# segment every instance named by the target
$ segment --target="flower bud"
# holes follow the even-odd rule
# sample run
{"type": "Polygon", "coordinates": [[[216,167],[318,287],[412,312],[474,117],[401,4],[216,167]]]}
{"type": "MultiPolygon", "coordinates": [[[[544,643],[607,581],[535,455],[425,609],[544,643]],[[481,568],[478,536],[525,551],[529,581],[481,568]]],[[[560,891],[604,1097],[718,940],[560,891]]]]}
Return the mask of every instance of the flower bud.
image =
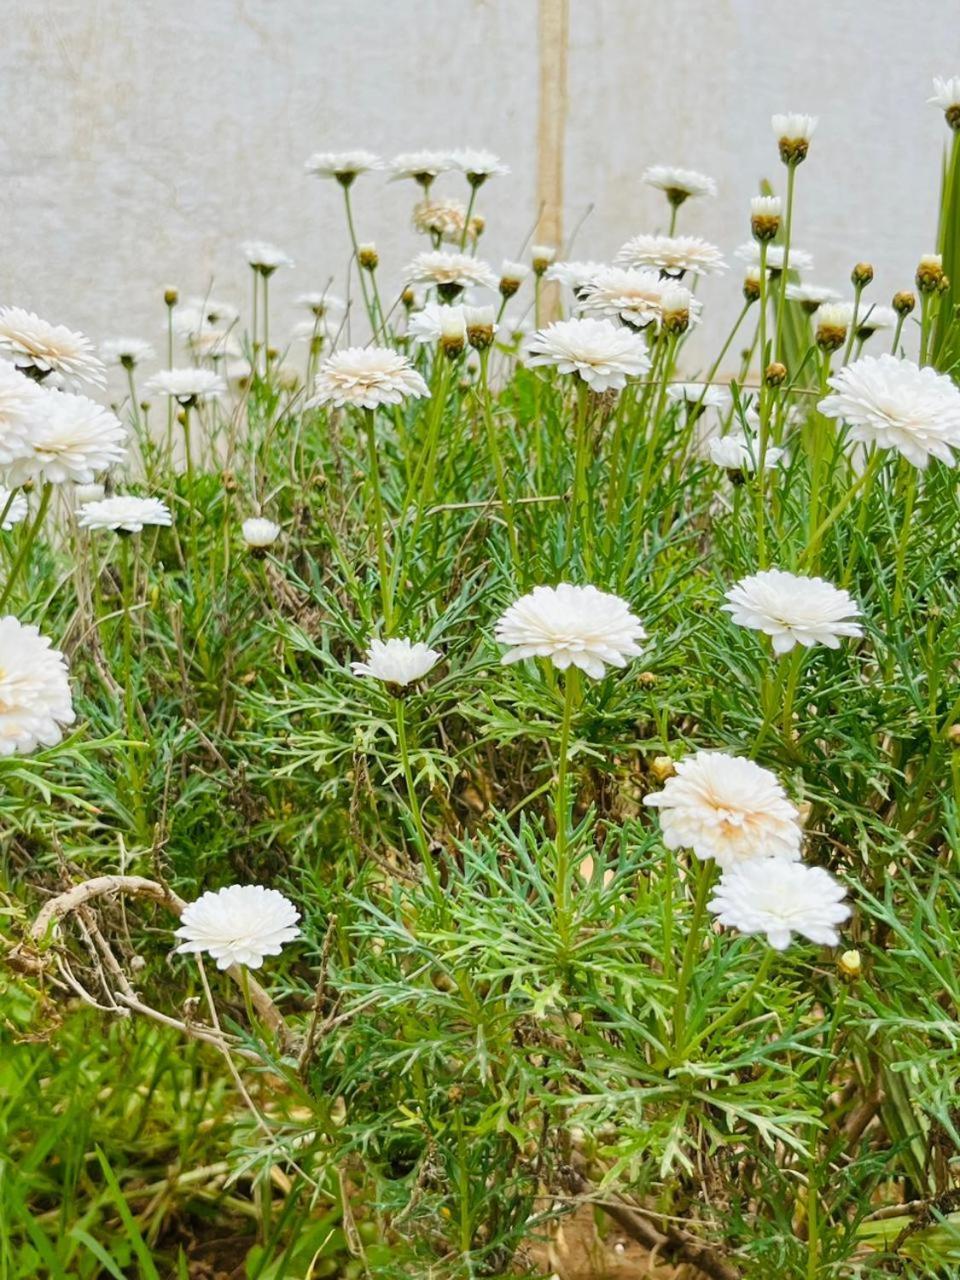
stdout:
{"type": "Polygon", "coordinates": [[[479,351],[486,350],[493,342],[495,330],[495,314],[493,306],[481,306],[479,307],[467,307],[463,309],[467,338],[471,347],[479,351]]]}
{"type": "Polygon", "coordinates": [[[771,196],[758,196],[751,199],[751,230],[755,239],[760,242],[767,242],[773,240],[779,231],[781,220],[781,202],[779,197],[771,196]]]}
{"type": "Polygon", "coordinates": [[[761,278],[759,269],[749,269],[744,279],[742,289],[744,299],[750,304],[759,300],[761,295],[761,278]]]}
{"type": "Polygon", "coordinates": [[[937,290],[943,276],[942,257],[936,253],[922,256],[917,267],[915,279],[918,290],[922,293],[931,293],[937,290]]]}
{"type": "Polygon", "coordinates": [[[861,975],[862,965],[859,950],[851,949],[842,953],[837,962],[837,966],[841,977],[850,982],[856,981],[861,975]]]}
{"type": "Polygon", "coordinates": [[[657,781],[662,783],[676,774],[675,764],[671,757],[663,755],[654,758],[650,763],[649,767],[652,774],[657,781]]]}
{"type": "Polygon", "coordinates": [[[764,381],[767,386],[772,387],[780,386],[786,379],[788,370],[785,365],[779,362],[774,361],[767,366],[764,372],[764,381]]]}
{"type": "Polygon", "coordinates": [[[176,306],[179,300],[179,294],[177,288],[173,287],[168,287],[164,292],[164,301],[167,307],[171,308],[176,306]]]}
{"type": "Polygon", "coordinates": [[[370,271],[374,271],[377,267],[379,263],[379,256],[376,247],[374,243],[366,243],[358,245],[357,252],[358,263],[363,268],[370,271]]]}
{"type": "Polygon", "coordinates": [[[678,335],[687,331],[690,323],[690,308],[691,296],[689,290],[679,285],[669,285],[663,289],[660,300],[660,322],[663,331],[669,334],[678,335]]]}
{"type": "Polygon", "coordinates": [[[538,245],[533,245],[531,249],[532,264],[534,273],[538,276],[542,276],[553,262],[556,256],[556,249],[550,246],[538,245]]]}
{"type": "Polygon", "coordinates": [[[465,349],[467,336],[466,325],[462,308],[458,307],[441,307],[440,312],[440,344],[445,355],[449,358],[453,359],[460,356],[465,349]]]}
{"type": "Polygon", "coordinates": [[[862,288],[869,284],[874,279],[874,270],[871,264],[864,262],[858,262],[854,267],[851,273],[851,280],[855,287],[862,288]]]}
{"type": "Polygon", "coordinates": [[[408,312],[412,310],[416,303],[416,295],[414,289],[408,287],[403,290],[401,297],[402,304],[408,312]]]}
{"type": "Polygon", "coordinates": [[[910,291],[898,291],[894,296],[892,300],[892,307],[897,314],[904,317],[910,314],[914,309],[916,305],[916,296],[910,291]]]}
{"type": "Polygon", "coordinates": [[[502,296],[507,299],[515,295],[523,282],[530,273],[530,268],[523,264],[506,260],[502,263],[499,290],[502,296]]]}
{"type": "Polygon", "coordinates": [[[843,304],[825,304],[817,310],[815,340],[819,349],[824,352],[832,352],[841,348],[846,341],[849,323],[849,309],[843,304]]]}
{"type": "Polygon", "coordinates": [[[795,113],[773,115],[771,122],[773,130],[778,139],[779,152],[782,163],[789,167],[796,166],[804,160],[808,152],[810,140],[818,122],[816,117],[795,113]]]}

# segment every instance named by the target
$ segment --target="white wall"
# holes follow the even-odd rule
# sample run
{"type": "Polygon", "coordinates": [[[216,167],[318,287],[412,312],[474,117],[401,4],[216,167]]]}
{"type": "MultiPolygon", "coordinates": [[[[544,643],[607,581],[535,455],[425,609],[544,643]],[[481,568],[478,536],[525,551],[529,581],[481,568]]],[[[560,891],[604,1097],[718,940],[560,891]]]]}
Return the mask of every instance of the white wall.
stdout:
{"type": "MultiPolygon", "coordinates": [[[[214,277],[217,294],[244,304],[249,284],[237,245],[248,236],[275,240],[297,260],[297,270],[276,277],[276,334],[295,318],[291,296],[335,276],[340,290],[347,254],[338,187],[304,176],[302,162],[315,149],[365,145],[384,154],[424,145],[490,145],[513,165],[513,177],[488,184],[480,204],[489,226],[483,252],[492,262],[516,253],[535,219],[538,61],[536,0],[0,0],[5,41],[0,49],[0,224],[3,228],[0,297],[103,338],[120,333],[159,339],[164,284],[202,293],[214,277]]],[[[845,286],[852,261],[866,257],[877,266],[876,301],[911,283],[916,258],[932,247],[940,157],[948,132],[937,109],[926,105],[932,75],[960,72],[960,21],[939,0],[570,0],[569,105],[566,138],[566,224],[569,232],[588,204],[596,206],[574,245],[577,256],[609,256],[628,235],[663,224],[664,205],[638,181],[643,166],[661,160],[701,168],[717,177],[720,197],[684,208],[683,226],[731,250],[747,236],[747,201],[761,175],[782,182],[768,115],[781,109],[813,111],[822,117],[809,160],[799,172],[795,242],[816,255],[815,281],[845,286]]],[[[414,188],[372,176],[355,187],[360,236],[378,240],[388,281],[419,245],[407,225],[414,188]]],[[[739,305],[737,273],[702,292],[718,323],[739,305]]]]}

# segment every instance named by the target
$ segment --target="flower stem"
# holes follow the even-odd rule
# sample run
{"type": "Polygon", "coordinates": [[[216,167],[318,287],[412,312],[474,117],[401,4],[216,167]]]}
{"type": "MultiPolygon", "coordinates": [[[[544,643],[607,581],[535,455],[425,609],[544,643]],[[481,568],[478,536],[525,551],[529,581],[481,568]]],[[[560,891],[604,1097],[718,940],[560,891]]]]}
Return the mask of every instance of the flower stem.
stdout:
{"type": "Polygon", "coordinates": [[[496,423],[493,415],[488,380],[489,348],[482,353],[480,362],[482,407],[490,456],[495,475],[498,494],[507,531],[512,563],[515,569],[520,569],[519,548],[512,507],[508,494],[503,460],[500,450],[496,423]]]}
{"type": "Polygon", "coordinates": [[[748,1004],[767,976],[776,954],[773,948],[768,947],[753,979],[738,999],[704,1029],[692,1038],[683,1048],[683,1056],[687,1057],[691,1052],[732,1022],[748,1004]]]}
{"type": "Polygon", "coordinates": [[[5,607],[43,524],[51,499],[53,487],[48,481],[44,486],[41,499],[36,517],[34,521],[22,542],[20,550],[11,568],[6,582],[0,596],[0,611],[5,607]]]}
{"type": "Polygon", "coordinates": [[[368,452],[368,477],[373,505],[374,527],[377,544],[377,549],[381,596],[385,632],[389,637],[393,621],[393,608],[392,583],[387,558],[384,514],[379,472],[379,466],[375,427],[375,410],[365,409],[365,424],[368,452]]]}
{"type": "Polygon", "coordinates": [[[681,1045],[685,1034],[687,993],[694,968],[699,957],[707,897],[713,876],[713,862],[697,860],[696,869],[696,883],[694,909],[686,941],[681,968],[678,979],[673,1014],[673,1042],[675,1049],[681,1045]]]}
{"type": "Polygon", "coordinates": [[[568,518],[567,543],[567,560],[572,563],[577,527],[581,529],[582,554],[584,570],[589,578],[591,570],[587,483],[587,458],[589,446],[588,421],[588,406],[589,388],[583,379],[577,378],[577,405],[574,482],[568,518]]]}
{"type": "Polygon", "coordinates": [[[567,937],[569,913],[570,871],[569,861],[570,807],[568,788],[569,746],[577,684],[574,668],[568,668],[565,677],[564,699],[560,733],[557,784],[555,802],[556,893],[556,908],[559,934],[564,945],[567,937]]]}
{"type": "Polygon", "coordinates": [[[413,818],[422,865],[435,895],[440,896],[441,888],[438,875],[431,856],[429,844],[416,791],[415,782],[410,761],[406,728],[405,711],[403,699],[398,697],[393,699],[394,705],[398,747],[406,786],[409,807],[413,818]]]}

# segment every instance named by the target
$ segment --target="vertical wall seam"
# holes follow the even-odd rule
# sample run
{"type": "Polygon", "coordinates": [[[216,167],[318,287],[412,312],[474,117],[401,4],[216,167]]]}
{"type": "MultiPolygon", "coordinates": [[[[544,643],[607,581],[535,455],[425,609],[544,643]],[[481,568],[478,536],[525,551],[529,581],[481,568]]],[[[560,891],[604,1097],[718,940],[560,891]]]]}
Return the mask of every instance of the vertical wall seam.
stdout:
{"type": "MultiPolygon", "coordinates": [[[[539,84],[537,151],[537,199],[540,212],[537,235],[538,242],[555,246],[559,251],[563,238],[564,206],[564,165],[565,131],[568,102],[567,70],[569,33],[569,0],[538,0],[539,84]]],[[[559,310],[559,288],[555,285],[545,286],[542,296],[542,318],[553,318],[559,310]]]]}

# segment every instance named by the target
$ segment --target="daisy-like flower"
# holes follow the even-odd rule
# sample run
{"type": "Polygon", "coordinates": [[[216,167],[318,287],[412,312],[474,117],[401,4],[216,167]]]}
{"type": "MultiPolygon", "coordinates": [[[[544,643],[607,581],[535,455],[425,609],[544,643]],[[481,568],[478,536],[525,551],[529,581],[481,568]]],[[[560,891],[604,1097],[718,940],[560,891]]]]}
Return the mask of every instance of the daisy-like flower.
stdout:
{"type": "Polygon", "coordinates": [[[273,544],[279,537],[282,531],[280,526],[274,522],[264,517],[249,517],[243,521],[241,528],[242,537],[247,546],[256,550],[261,550],[273,544]]]}
{"type": "Polygon", "coordinates": [[[388,404],[399,404],[407,397],[429,397],[429,390],[425,382],[406,357],[390,348],[376,347],[352,347],[336,353],[324,362],[316,377],[313,396],[306,404],[307,408],[329,405],[336,407],[351,406],[371,409],[388,404]]]}
{"type": "Polygon", "coordinates": [[[466,224],[466,208],[462,202],[452,199],[436,201],[422,200],[413,209],[413,223],[415,230],[422,234],[434,236],[449,242],[459,242],[466,224]]]}
{"type": "Polygon", "coordinates": [[[575,318],[556,322],[536,332],[527,339],[524,349],[525,363],[531,367],[554,366],[562,373],[578,375],[593,391],[622,390],[628,377],[638,377],[648,370],[650,362],[645,343],[640,336],[605,319],[575,318]]]}
{"type": "Polygon", "coordinates": [[[239,319],[239,311],[233,304],[210,296],[195,296],[186,300],[184,304],[175,308],[173,316],[174,330],[179,336],[187,337],[191,331],[209,325],[216,327],[225,327],[233,324],[239,319]]]}
{"type": "Polygon", "coordinates": [[[34,381],[7,364],[0,363],[0,466],[7,465],[20,456],[29,455],[33,425],[46,401],[46,394],[34,381]]]}
{"type": "Polygon", "coordinates": [[[547,270],[544,278],[548,281],[557,282],[577,293],[589,286],[600,272],[608,269],[605,263],[594,261],[583,261],[572,260],[553,263],[547,270]]]}
{"type": "Polygon", "coordinates": [[[503,298],[509,298],[513,296],[530,274],[531,268],[524,264],[505,259],[501,266],[499,288],[503,298]]]}
{"type": "Polygon", "coordinates": [[[243,353],[242,345],[232,329],[223,329],[210,326],[205,326],[187,337],[187,344],[195,356],[200,359],[207,359],[240,358],[243,353]]]}
{"type": "MultiPolygon", "coordinates": [[[[711,461],[727,470],[745,473],[752,473],[756,471],[759,459],[757,444],[742,433],[735,432],[724,436],[711,438],[708,445],[711,461]]],[[[783,449],[768,445],[764,457],[764,468],[768,469],[778,466],[784,454],[783,449]]]]}
{"type": "Polygon", "coordinates": [[[346,311],[346,303],[342,298],[326,291],[321,292],[309,292],[298,295],[295,301],[296,305],[310,310],[316,318],[323,319],[331,313],[342,314],[346,311]]]}
{"type": "Polygon", "coordinates": [[[785,165],[797,165],[806,157],[810,141],[818,123],[818,117],[797,113],[773,114],[770,125],[778,142],[780,158],[785,165]]]}
{"type": "Polygon", "coordinates": [[[0,486],[0,529],[8,531],[25,519],[28,511],[28,506],[26,498],[21,492],[13,492],[0,486]]]}
{"type": "Polygon", "coordinates": [[[769,241],[773,239],[780,227],[782,206],[780,198],[776,196],[761,196],[751,198],[751,228],[755,239],[759,241],[769,241]]]}
{"type": "Polygon", "coordinates": [[[90,502],[97,502],[105,498],[105,486],[101,483],[94,482],[88,483],[75,484],[72,489],[75,505],[79,507],[90,502]]]}
{"type": "Polygon", "coordinates": [[[105,363],[109,365],[119,365],[126,369],[132,369],[144,362],[154,359],[154,349],[148,342],[133,338],[119,338],[105,341],[101,344],[100,353],[105,363]]]}
{"type": "Polygon", "coordinates": [[[457,296],[464,288],[475,286],[498,289],[499,280],[489,265],[464,253],[436,250],[418,254],[404,271],[404,282],[436,286],[441,296],[450,299],[457,296]]]}
{"type": "Polygon", "coordinates": [[[863,634],[861,626],[853,620],[861,616],[861,611],[848,592],[818,577],[807,577],[776,569],[769,569],[742,579],[726,593],[727,604],[721,606],[737,624],[770,635],[774,652],[779,655],[792,650],[797,643],[806,648],[820,643],[832,649],[839,648],[841,637],[857,638],[863,634]]]}
{"type": "Polygon", "coordinates": [[[955,130],[960,129],[960,76],[945,78],[935,77],[933,81],[934,93],[928,102],[938,106],[944,113],[948,124],[955,130]]]}
{"type": "Polygon", "coordinates": [[[55,484],[68,482],[88,483],[93,481],[96,473],[124,460],[126,431],[115,415],[85,396],[54,392],[42,394],[28,442],[28,451],[15,458],[6,476],[9,482],[17,486],[29,480],[41,480],[55,484]]]}
{"type": "Polygon", "coordinates": [[[850,439],[855,442],[895,450],[920,469],[925,469],[933,457],[952,467],[955,461],[954,450],[960,449],[960,391],[949,377],[927,366],[921,368],[912,362],[885,354],[878,357],[865,357],[843,368],[828,380],[833,392],[818,404],[819,411],[827,417],[839,420],[848,426],[850,439]]]}
{"type": "Polygon", "coordinates": [[[660,791],[644,796],[644,804],[659,809],[663,841],[668,849],[690,848],[700,860],[715,859],[723,869],[756,858],[800,859],[802,835],[797,813],[775,775],[750,760],[718,752],[700,751],[676,764],[674,773],[660,791]]]}
{"type": "Polygon", "coordinates": [[[144,498],[131,495],[117,495],[103,500],[89,502],[81,506],[77,519],[80,526],[92,530],[111,530],[124,533],[139,533],[147,526],[170,526],[173,519],[168,508],[161,500],[150,497],[144,498]]]}
{"type": "MultiPolygon", "coordinates": [[[[760,246],[755,240],[740,246],[734,251],[734,256],[745,263],[749,268],[759,270],[760,260],[760,246]]],[[[783,270],[785,247],[781,244],[768,244],[766,250],[766,264],[768,273],[772,275],[783,270]]],[[[791,245],[789,255],[789,269],[801,272],[813,269],[813,258],[808,252],[791,245]]]]}
{"type": "Polygon", "coordinates": [[[215,891],[209,891],[185,907],[175,936],[184,940],[176,948],[177,954],[206,952],[215,960],[218,969],[224,970],[237,963],[253,969],[261,967],[265,956],[279,954],[283,945],[299,936],[299,913],[291,902],[278,891],[259,885],[234,885],[215,891]]]}
{"type": "Polygon", "coordinates": [[[663,191],[673,206],[678,206],[689,198],[697,197],[716,196],[718,187],[713,179],[697,171],[678,167],[659,165],[647,168],[641,176],[641,181],[648,185],[663,191]]]}
{"type": "MultiPolygon", "coordinates": [[[[856,321],[856,333],[859,338],[867,338],[877,331],[890,330],[895,328],[898,322],[898,316],[892,307],[874,304],[858,310],[856,321]]],[[[850,319],[853,320],[853,307],[850,303],[850,319]]]]}
{"type": "Polygon", "coordinates": [[[604,677],[606,666],[625,667],[629,659],[643,653],[639,642],[647,638],[640,620],[630,612],[629,604],[621,598],[593,587],[561,583],[556,587],[538,586],[510,606],[496,623],[496,640],[509,648],[500,661],[507,664],[533,657],[549,658],[556,668],[565,670],[572,665],[596,680],[604,677]]]}
{"type": "Polygon", "coordinates": [[[105,381],[104,365],[95,354],[90,340],[83,335],[64,326],[51,324],[33,313],[17,307],[0,307],[0,351],[10,356],[17,367],[26,370],[39,381],[53,372],[71,380],[103,386],[105,381]]]}
{"type": "Polygon", "coordinates": [[[689,405],[705,408],[713,408],[723,411],[732,407],[732,396],[729,388],[715,384],[709,384],[693,382],[679,382],[668,385],[666,393],[668,399],[689,405]]]}
{"type": "Polygon", "coordinates": [[[227,389],[225,381],[219,374],[207,369],[188,367],[164,370],[156,374],[146,382],[145,389],[149,394],[169,395],[185,406],[191,407],[200,401],[219,397],[225,393],[227,389]]]}
{"type": "Polygon", "coordinates": [[[269,276],[280,267],[290,267],[294,265],[293,260],[284,252],[276,246],[268,242],[259,240],[245,241],[241,247],[248,264],[256,271],[265,276],[269,276]]]}
{"type": "Polygon", "coordinates": [[[375,154],[365,150],[358,150],[339,152],[318,152],[311,155],[305,163],[306,172],[316,177],[336,179],[344,188],[350,187],[359,174],[383,168],[383,162],[375,154]]]}
{"type": "Polygon", "coordinates": [[[364,661],[356,661],[351,664],[352,671],[357,676],[374,678],[391,685],[405,686],[424,677],[442,658],[442,652],[430,648],[423,642],[415,643],[406,638],[392,638],[385,641],[372,639],[364,661]]]}
{"type": "Polygon", "coordinates": [[[852,909],[844,902],[845,889],[824,869],[774,857],[753,859],[725,868],[707,908],[721,924],[735,928],[745,934],[764,934],[770,946],[779,952],[787,948],[794,933],[822,945],[836,946],[839,942],[837,925],[849,918],[852,909]]]}
{"type": "Polygon", "coordinates": [[[422,150],[398,154],[390,161],[388,167],[391,172],[390,182],[411,178],[426,190],[440,173],[448,171],[455,166],[453,158],[449,152],[430,150],[422,150]]]}
{"type": "Polygon", "coordinates": [[[786,299],[798,302],[806,313],[811,314],[824,304],[838,302],[841,295],[835,290],[827,287],[797,283],[788,283],[786,290],[786,299]]]}
{"type": "Polygon", "coordinates": [[[50,640],[40,634],[36,626],[21,624],[17,618],[10,615],[0,618],[0,756],[29,753],[40,746],[55,746],[62,738],[61,726],[72,724],[75,718],[67,675],[67,665],[62,653],[52,648],[50,640]]]}
{"type": "Polygon", "coordinates": [[[634,237],[622,246],[615,257],[615,264],[630,268],[655,268],[665,274],[679,277],[688,272],[697,275],[712,275],[726,270],[726,264],[719,249],[702,238],[695,236],[675,236],[642,234],[634,237]]]}
{"type": "Polygon", "coordinates": [[[465,149],[457,149],[451,155],[452,167],[463,172],[471,186],[478,189],[489,177],[509,175],[510,168],[494,153],[487,150],[465,149]]]}
{"type": "Polygon", "coordinates": [[[689,323],[697,323],[703,305],[685,288],[651,270],[642,270],[619,267],[606,267],[580,292],[581,305],[584,311],[619,319],[636,328],[643,328],[650,324],[660,327],[665,315],[674,310],[686,314],[689,323]]]}
{"type": "Polygon", "coordinates": [[[457,305],[442,305],[434,301],[428,301],[419,311],[410,312],[407,329],[408,336],[418,345],[431,344],[440,340],[442,329],[442,322],[445,318],[450,323],[452,314],[452,323],[457,324],[457,316],[461,327],[465,330],[465,321],[464,308],[457,305]]]}

